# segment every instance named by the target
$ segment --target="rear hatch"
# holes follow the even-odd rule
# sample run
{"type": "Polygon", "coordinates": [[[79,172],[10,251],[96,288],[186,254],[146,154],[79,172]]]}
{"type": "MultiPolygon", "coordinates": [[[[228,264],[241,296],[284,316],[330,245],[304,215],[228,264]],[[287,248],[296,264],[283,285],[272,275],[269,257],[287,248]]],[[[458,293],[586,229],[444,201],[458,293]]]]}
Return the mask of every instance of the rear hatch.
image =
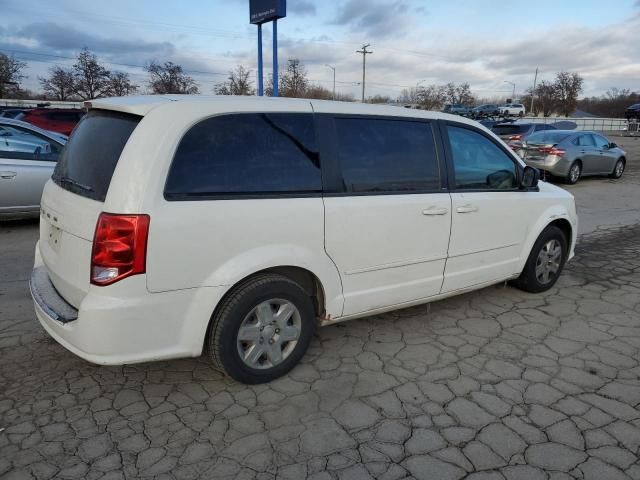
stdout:
{"type": "Polygon", "coordinates": [[[89,288],[92,243],[97,219],[102,210],[112,176],[125,145],[142,117],[123,113],[100,110],[94,110],[87,114],[79,123],[65,147],[51,179],[45,187],[41,203],[40,242],[40,253],[53,284],[58,291],[69,303],[78,308],[89,288]]]}
{"type": "Polygon", "coordinates": [[[512,124],[500,124],[498,125],[494,125],[491,130],[502,139],[506,141],[518,141],[522,140],[523,136],[530,129],[530,125],[512,124]]]}

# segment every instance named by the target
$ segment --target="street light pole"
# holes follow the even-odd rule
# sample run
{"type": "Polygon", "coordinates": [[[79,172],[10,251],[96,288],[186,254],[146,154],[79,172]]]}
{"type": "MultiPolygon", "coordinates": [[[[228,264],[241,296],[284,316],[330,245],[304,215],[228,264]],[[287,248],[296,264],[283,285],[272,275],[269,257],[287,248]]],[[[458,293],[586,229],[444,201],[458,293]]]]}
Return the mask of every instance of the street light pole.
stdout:
{"type": "Polygon", "coordinates": [[[515,92],[516,84],[513,82],[508,81],[504,81],[504,83],[507,83],[512,85],[513,87],[512,98],[512,102],[515,101],[515,92]]]}
{"type": "Polygon", "coordinates": [[[325,65],[333,70],[333,94],[332,99],[335,100],[336,82],[336,69],[335,67],[328,64],[325,64],[325,65]]]}

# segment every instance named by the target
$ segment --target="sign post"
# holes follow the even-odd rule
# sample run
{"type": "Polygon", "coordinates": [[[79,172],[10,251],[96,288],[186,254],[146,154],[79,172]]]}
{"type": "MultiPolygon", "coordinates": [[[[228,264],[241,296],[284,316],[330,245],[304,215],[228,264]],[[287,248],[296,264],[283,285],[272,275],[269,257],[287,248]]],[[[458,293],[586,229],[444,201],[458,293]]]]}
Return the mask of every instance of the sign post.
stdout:
{"type": "Polygon", "coordinates": [[[273,21],[273,96],[278,97],[278,63],[277,40],[277,19],[286,17],[286,0],[250,0],[250,23],[257,24],[258,28],[258,95],[263,96],[263,70],[262,47],[262,24],[273,21]]]}

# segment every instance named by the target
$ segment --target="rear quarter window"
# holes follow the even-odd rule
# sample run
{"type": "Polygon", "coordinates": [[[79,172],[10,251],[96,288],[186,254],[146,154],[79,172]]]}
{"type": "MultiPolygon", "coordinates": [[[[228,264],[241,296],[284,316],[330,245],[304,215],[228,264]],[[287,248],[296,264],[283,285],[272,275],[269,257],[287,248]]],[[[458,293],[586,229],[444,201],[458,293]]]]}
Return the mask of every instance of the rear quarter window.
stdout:
{"type": "Polygon", "coordinates": [[[312,114],[284,113],[257,113],[253,114],[232,114],[213,117],[202,121],[190,129],[181,140],[170,168],[165,188],[165,199],[170,200],[188,200],[231,195],[306,194],[322,191],[322,185],[318,151],[316,145],[314,120],[312,114]]]}
{"type": "Polygon", "coordinates": [[[94,110],[85,115],[78,124],[63,150],[62,154],[52,177],[53,181],[64,189],[85,197],[100,201],[104,201],[117,163],[126,144],[142,117],[116,112],[94,110]]]}

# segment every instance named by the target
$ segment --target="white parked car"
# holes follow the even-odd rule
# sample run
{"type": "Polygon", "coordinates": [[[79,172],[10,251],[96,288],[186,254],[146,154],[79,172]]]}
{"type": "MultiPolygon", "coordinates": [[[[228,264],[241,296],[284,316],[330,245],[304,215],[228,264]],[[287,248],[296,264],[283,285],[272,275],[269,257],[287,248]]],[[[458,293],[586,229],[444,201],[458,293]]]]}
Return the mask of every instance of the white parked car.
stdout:
{"type": "Polygon", "coordinates": [[[538,179],[538,170],[526,166],[498,137],[471,120],[451,115],[392,107],[309,100],[164,95],[95,100],[90,111],[78,124],[43,195],[40,233],[31,285],[37,317],[50,335],[76,355],[98,364],[122,364],[207,354],[214,365],[242,383],[266,382],[289,371],[305,353],[316,327],[437,300],[507,280],[528,291],[541,292],[553,286],[574,249],[578,223],[572,194],[538,179]]]}
{"type": "Polygon", "coordinates": [[[523,117],[526,112],[525,106],[522,104],[517,104],[505,104],[500,107],[500,114],[507,116],[518,116],[523,117]]]}

